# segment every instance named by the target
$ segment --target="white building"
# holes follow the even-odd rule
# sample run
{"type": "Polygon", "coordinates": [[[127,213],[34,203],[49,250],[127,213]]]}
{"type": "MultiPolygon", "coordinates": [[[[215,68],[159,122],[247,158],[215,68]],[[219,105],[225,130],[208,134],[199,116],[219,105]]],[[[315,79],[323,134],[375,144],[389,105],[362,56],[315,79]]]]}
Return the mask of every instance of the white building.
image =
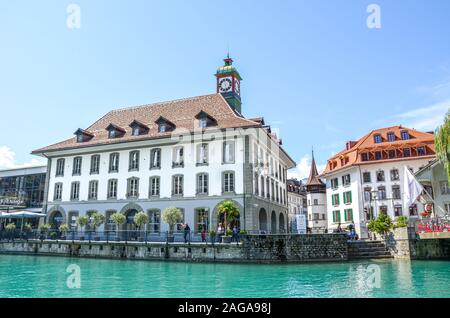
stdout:
{"type": "Polygon", "coordinates": [[[306,188],[304,184],[300,181],[296,179],[290,179],[287,181],[288,201],[288,210],[289,228],[291,232],[297,232],[296,227],[297,229],[296,222],[296,215],[303,215],[307,216],[307,203],[306,188]]]}
{"type": "Polygon", "coordinates": [[[411,206],[406,212],[403,208],[403,187],[402,183],[404,167],[406,166],[415,172],[435,158],[433,134],[421,132],[400,126],[395,126],[372,131],[357,141],[347,141],[346,149],[329,159],[323,176],[327,179],[327,197],[328,227],[330,231],[340,224],[343,229],[354,221],[357,233],[363,238],[368,238],[367,224],[369,220],[378,216],[380,212],[387,213],[392,219],[401,215],[416,217],[418,214],[416,205],[411,206]]]}
{"type": "Polygon", "coordinates": [[[56,227],[63,221],[75,228],[77,216],[98,212],[106,216],[106,229],[113,229],[109,216],[116,212],[124,213],[128,220],[123,229],[134,229],[133,217],[137,212],[144,211],[149,215],[148,229],[156,235],[169,229],[161,220],[161,213],[165,208],[173,206],[182,209],[184,221],[197,233],[201,228],[216,229],[218,224],[217,205],[225,199],[233,200],[240,210],[239,224],[241,229],[249,231],[285,231],[287,226],[287,211],[286,170],[296,165],[283,149],[280,140],[273,134],[262,118],[246,119],[241,115],[240,86],[241,76],[232,65],[232,60],[227,58],[224,65],[217,70],[217,94],[196,97],[111,111],[86,129],[78,129],[73,138],[36,150],[32,153],[48,158],[47,199],[45,209],[48,214],[48,222],[56,227]]]}
{"type": "Polygon", "coordinates": [[[315,233],[324,233],[327,229],[327,208],[326,185],[320,178],[315,161],[314,154],[312,154],[312,163],[309,177],[306,183],[307,195],[307,218],[308,228],[310,232],[315,233]]]}

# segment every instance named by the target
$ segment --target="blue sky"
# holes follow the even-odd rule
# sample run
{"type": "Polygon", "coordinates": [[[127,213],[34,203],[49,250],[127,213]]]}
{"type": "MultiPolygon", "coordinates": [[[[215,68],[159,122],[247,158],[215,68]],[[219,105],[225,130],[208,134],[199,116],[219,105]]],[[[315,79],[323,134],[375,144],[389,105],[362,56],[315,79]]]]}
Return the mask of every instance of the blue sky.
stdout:
{"type": "Polygon", "coordinates": [[[37,162],[30,152],[34,149],[70,137],[78,127],[86,127],[111,109],[206,94],[215,92],[214,73],[229,49],[244,80],[242,84],[243,112],[245,116],[264,116],[267,122],[278,129],[287,150],[300,165],[292,174],[302,177],[307,173],[311,147],[314,146],[317,161],[322,166],[333,153],[342,149],[347,140],[357,139],[372,129],[399,124],[426,131],[434,130],[450,105],[450,0],[419,1],[407,0],[275,1],[247,0],[209,1],[205,0],[117,1],[84,0],[24,1],[4,1],[0,6],[0,105],[2,121],[0,139],[0,169],[37,162]],[[69,29],[66,24],[67,6],[72,3],[79,5],[81,12],[81,29],[69,29]],[[381,29],[369,29],[366,25],[368,4],[377,3],[381,10],[381,29]]]}

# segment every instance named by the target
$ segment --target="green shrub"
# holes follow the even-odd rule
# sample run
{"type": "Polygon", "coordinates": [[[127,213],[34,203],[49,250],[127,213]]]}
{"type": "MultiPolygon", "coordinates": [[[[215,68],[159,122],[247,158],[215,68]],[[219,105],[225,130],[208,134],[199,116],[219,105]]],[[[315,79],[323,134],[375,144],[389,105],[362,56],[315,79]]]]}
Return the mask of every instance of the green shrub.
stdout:
{"type": "Polygon", "coordinates": [[[245,230],[240,230],[239,234],[242,235],[246,235],[249,233],[245,230]]]}
{"type": "Polygon", "coordinates": [[[209,236],[211,237],[215,237],[216,235],[216,231],[212,230],[209,231],[209,236]]]}
{"type": "Polygon", "coordinates": [[[232,236],[233,235],[233,231],[229,229],[226,231],[226,236],[232,236]]]}
{"type": "Polygon", "coordinates": [[[407,227],[408,223],[408,218],[405,216],[400,216],[396,219],[395,228],[402,228],[407,227]]]}
{"type": "Polygon", "coordinates": [[[377,219],[371,220],[368,226],[368,229],[372,232],[383,235],[389,232],[392,227],[392,221],[389,216],[385,213],[380,213],[380,214],[377,219]]]}
{"type": "Polygon", "coordinates": [[[10,223],[6,225],[5,228],[7,231],[14,231],[16,229],[16,225],[14,223],[10,223]]]}
{"type": "Polygon", "coordinates": [[[51,225],[47,223],[48,224],[42,224],[40,227],[40,229],[42,232],[46,232],[50,230],[51,229],[51,225]]]}
{"type": "Polygon", "coordinates": [[[181,210],[175,207],[167,207],[163,212],[162,217],[163,221],[169,225],[169,234],[173,233],[173,229],[175,224],[181,221],[183,216],[181,210]]]}
{"type": "Polygon", "coordinates": [[[59,228],[59,230],[63,233],[65,233],[69,231],[70,229],[68,225],[66,224],[61,224],[59,228]]]}

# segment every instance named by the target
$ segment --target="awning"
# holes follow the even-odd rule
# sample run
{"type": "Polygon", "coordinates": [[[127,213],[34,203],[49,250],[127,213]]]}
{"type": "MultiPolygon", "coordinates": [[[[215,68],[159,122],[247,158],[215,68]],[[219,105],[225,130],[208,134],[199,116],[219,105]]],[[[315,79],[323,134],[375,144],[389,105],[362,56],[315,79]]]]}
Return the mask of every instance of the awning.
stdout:
{"type": "Polygon", "coordinates": [[[0,218],[3,219],[16,219],[35,218],[39,218],[47,216],[45,215],[47,214],[31,212],[27,211],[17,211],[19,212],[4,213],[0,214],[0,218]]]}

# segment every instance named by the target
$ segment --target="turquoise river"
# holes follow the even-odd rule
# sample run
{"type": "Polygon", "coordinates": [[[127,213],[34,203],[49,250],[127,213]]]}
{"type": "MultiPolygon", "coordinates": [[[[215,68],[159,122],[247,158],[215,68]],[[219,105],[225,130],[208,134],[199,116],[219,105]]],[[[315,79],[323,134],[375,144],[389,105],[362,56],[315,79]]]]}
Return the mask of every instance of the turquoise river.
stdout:
{"type": "Polygon", "coordinates": [[[226,298],[247,297],[450,297],[450,261],[421,261],[375,260],[335,263],[322,263],[291,265],[227,264],[106,260],[57,257],[0,255],[0,297],[174,297],[178,298],[193,297],[222,297],[226,298]],[[67,271],[70,264],[79,270],[80,288],[69,288],[66,281],[73,282],[73,273],[67,271]]]}

